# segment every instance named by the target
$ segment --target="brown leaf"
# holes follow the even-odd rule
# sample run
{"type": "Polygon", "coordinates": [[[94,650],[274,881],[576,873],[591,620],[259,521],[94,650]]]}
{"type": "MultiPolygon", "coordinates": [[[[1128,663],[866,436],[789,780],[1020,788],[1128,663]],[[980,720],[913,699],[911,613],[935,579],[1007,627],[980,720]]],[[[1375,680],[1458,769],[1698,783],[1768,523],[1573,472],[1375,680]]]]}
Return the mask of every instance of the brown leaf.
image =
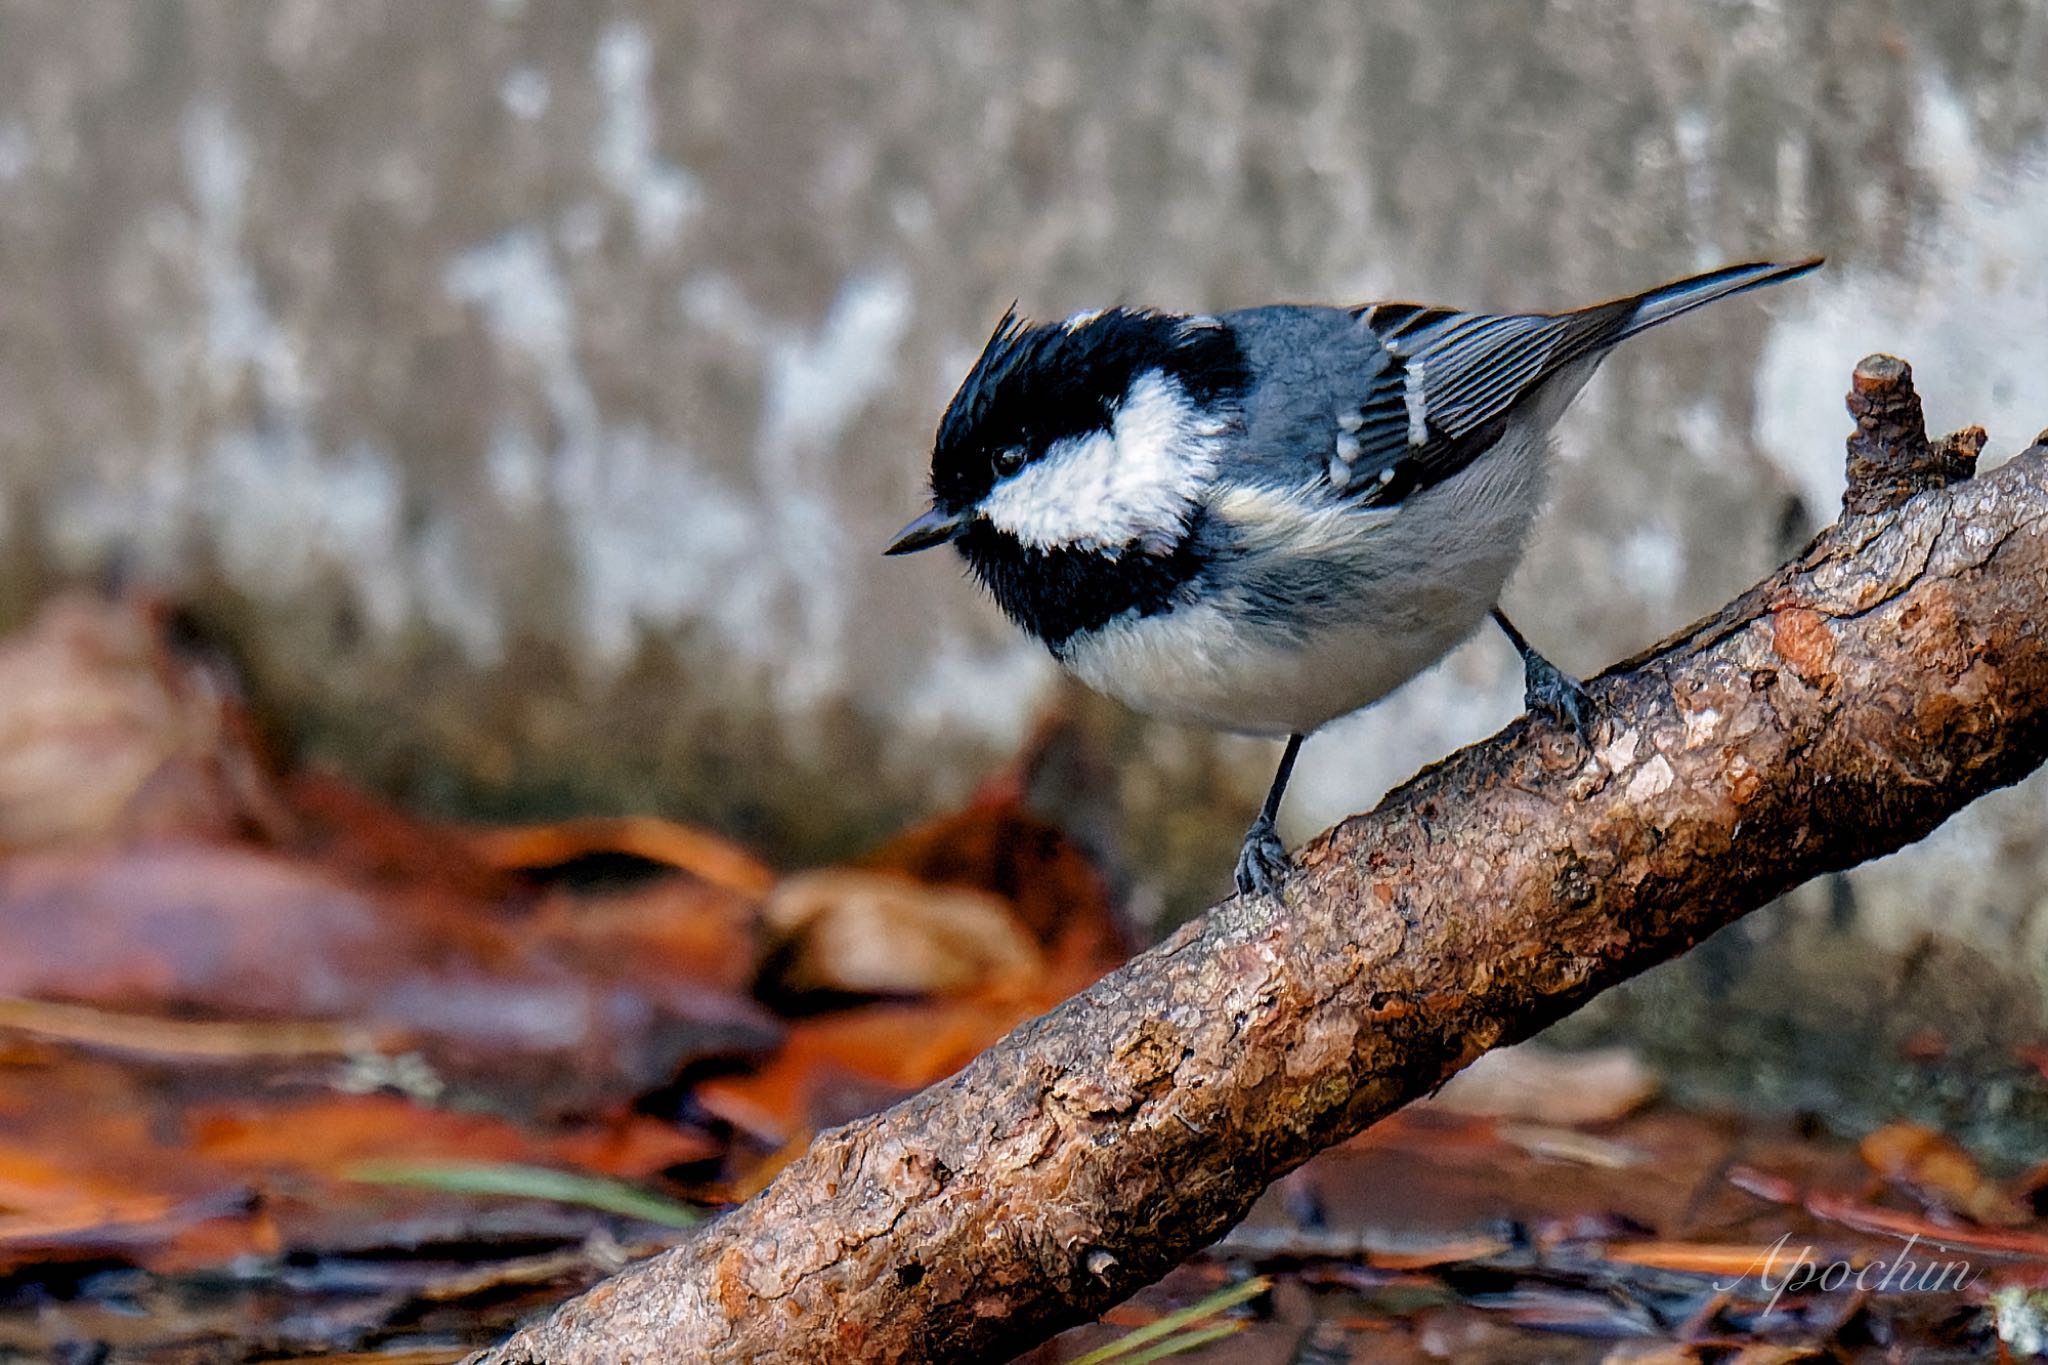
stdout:
{"type": "Polygon", "coordinates": [[[1730,1166],[1726,1173],[1728,1183],[1757,1199],[1773,1204],[1794,1205],[1801,1202],[1801,1191],[1795,1182],[1782,1176],[1745,1165],[1730,1166]]]}
{"type": "Polygon", "coordinates": [[[1831,1358],[1829,1351],[1817,1345],[1805,1344],[1784,1345],[1760,1342],[1744,1345],[1727,1361],[1725,1365],[1792,1365],[1796,1362],[1831,1358]]]}
{"type": "Polygon", "coordinates": [[[1513,1248],[1512,1242],[1496,1233],[1487,1232],[1390,1239],[1380,1245],[1367,1245],[1362,1256],[1368,1265],[1381,1270],[1416,1270],[1488,1259],[1509,1253],[1513,1248]]]}
{"type": "Polygon", "coordinates": [[[898,872],[925,883],[984,891],[1008,902],[1020,923],[1043,945],[1063,945],[1062,956],[1099,959],[1119,956],[1119,937],[1105,880],[1099,870],[1058,827],[1026,811],[1014,793],[1002,788],[963,809],[907,831],[860,861],[863,868],[898,872]]]}
{"type": "Polygon", "coordinates": [[[1596,1123],[1620,1118],[1649,1102],[1657,1094],[1659,1079],[1633,1052],[1621,1047],[1568,1052],[1533,1042],[1486,1054],[1450,1080],[1428,1105],[1453,1111],[1562,1126],[1596,1123]]]}
{"type": "Polygon", "coordinates": [[[589,817],[555,824],[482,830],[471,835],[472,848],[489,864],[500,869],[534,869],[556,866],[596,854],[625,854],[676,868],[708,883],[751,898],[763,897],[774,884],[776,874],[746,849],[707,832],[652,816],[589,817]]]}
{"type": "Polygon", "coordinates": [[[1944,1135],[1917,1124],[1898,1121],[1868,1134],[1859,1145],[1859,1155],[1872,1170],[1933,1212],[1952,1213],[1989,1226],[2016,1226],[2030,1221],[2030,1212],[1996,1183],[1986,1178],[1968,1152],[1944,1135]]]}
{"type": "Polygon", "coordinates": [[[1602,1359],[1601,1365],[1698,1365],[1701,1359],[1700,1348],[1661,1342],[1624,1342],[1610,1349],[1602,1359]]]}
{"type": "Polygon", "coordinates": [[[97,1060],[59,1056],[50,1062],[0,1070],[0,1269],[33,1262],[108,1254],[144,1254],[218,1218],[231,1221],[222,1239],[230,1255],[254,1249],[246,1229],[236,1231],[247,1209],[247,1188],[236,1176],[178,1146],[175,1115],[163,1113],[133,1070],[97,1060]]]}
{"type": "Polygon", "coordinates": [[[2048,1235],[2015,1229],[1971,1228],[1934,1222],[1916,1215],[1870,1205],[1844,1195],[1816,1192],[1807,1195],[1804,1206],[1814,1217],[1860,1231],[1903,1239],[1916,1238],[1949,1248],[2048,1260],[2048,1235]]]}
{"type": "Polygon", "coordinates": [[[1008,1030],[1054,1003],[1061,995],[1031,995],[1011,998],[987,997],[913,1004],[881,1004],[824,1015],[792,1024],[784,1047],[771,1062],[750,1075],[712,1079],[699,1086],[696,1096],[708,1111],[771,1144],[782,1145],[796,1136],[858,1116],[952,1073],[1008,1030]]]}
{"type": "Polygon", "coordinates": [[[332,774],[312,772],[291,775],[286,781],[286,796],[297,819],[292,851],[366,882],[403,888],[430,888],[475,901],[496,901],[516,890],[518,879],[480,858],[465,833],[422,821],[332,774]]]}
{"type": "Polygon", "coordinates": [[[541,953],[600,979],[667,988],[692,987],[739,995],[751,989],[765,953],[758,900],[689,876],[677,875],[633,887],[587,892],[553,889],[527,921],[512,932],[541,953]]]}
{"type": "Polygon", "coordinates": [[[53,599],[24,631],[0,642],[0,853],[146,837],[284,837],[292,827],[225,670],[169,646],[166,610],[143,602],[112,603],[75,595],[53,599]]]}
{"type": "Polygon", "coordinates": [[[260,1058],[339,1056],[379,1049],[392,1041],[348,1025],[305,1021],[242,1021],[173,1019],[0,995],[0,1028],[51,1042],[71,1043],[106,1052],[174,1060],[242,1060],[260,1058]]]}
{"type": "Polygon", "coordinates": [[[500,1117],[428,1107],[399,1097],[379,1095],[332,1095],[282,1103],[247,1103],[202,1110],[191,1115],[192,1150],[221,1165],[248,1172],[283,1169],[334,1175],[359,1162],[432,1159],[570,1165],[612,1176],[639,1177],[714,1155],[721,1149],[707,1137],[643,1116],[625,1115],[601,1127],[573,1129],[557,1135],[530,1132],[500,1117]]]}
{"type": "Polygon", "coordinates": [[[633,964],[557,958],[546,940],[530,941],[486,907],[447,894],[368,890],[311,863],[250,848],[162,846],[84,854],[36,854],[0,860],[0,994],[118,1008],[122,1013],[169,1012],[232,1020],[327,1020],[410,1039],[442,1073],[532,1104],[598,1109],[665,1082],[688,1060],[762,1047],[776,1037],[773,1023],[752,1002],[702,983],[638,975],[633,964]]]}
{"type": "Polygon", "coordinates": [[[1732,1244],[1645,1240],[1611,1242],[1602,1249],[1603,1259],[1614,1263],[1723,1278],[1774,1275],[1782,1279],[1799,1253],[1777,1244],[1732,1244]]]}
{"type": "Polygon", "coordinates": [[[1648,1154],[1630,1146],[1571,1129],[1538,1124],[1508,1123],[1500,1125],[1498,1132],[1501,1139],[1541,1160],[1573,1164],[1610,1170],[1630,1169],[1648,1164],[1648,1154]]]}
{"type": "Polygon", "coordinates": [[[763,921],[778,950],[778,984],[792,992],[834,991],[867,994],[924,995],[960,994],[1004,981],[1032,982],[1044,973],[1044,957],[1003,900],[981,891],[921,884],[900,875],[848,869],[831,869],[786,878],[764,906],[763,921]]]}

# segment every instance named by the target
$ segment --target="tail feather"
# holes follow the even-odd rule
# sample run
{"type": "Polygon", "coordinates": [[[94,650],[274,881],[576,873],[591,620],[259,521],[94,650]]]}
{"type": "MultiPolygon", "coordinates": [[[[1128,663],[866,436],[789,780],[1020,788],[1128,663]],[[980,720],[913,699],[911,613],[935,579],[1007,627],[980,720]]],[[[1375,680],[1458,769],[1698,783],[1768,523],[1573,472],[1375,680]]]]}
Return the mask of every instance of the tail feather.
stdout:
{"type": "Polygon", "coordinates": [[[1635,312],[1615,340],[1625,339],[1707,304],[1742,292],[1798,278],[1821,266],[1824,258],[1816,257],[1794,262],[1752,262],[1728,266],[1711,272],[1665,284],[1635,297],[1635,312]]]}

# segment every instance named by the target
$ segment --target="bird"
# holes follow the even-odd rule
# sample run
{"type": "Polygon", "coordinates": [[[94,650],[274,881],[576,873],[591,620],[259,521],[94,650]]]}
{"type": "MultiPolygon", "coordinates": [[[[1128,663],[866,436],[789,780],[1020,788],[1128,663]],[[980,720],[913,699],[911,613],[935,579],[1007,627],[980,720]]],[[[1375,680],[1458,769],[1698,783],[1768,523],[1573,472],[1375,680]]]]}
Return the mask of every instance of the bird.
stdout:
{"type": "Polygon", "coordinates": [[[952,545],[1001,610],[1078,680],[1142,713],[1211,729],[1285,741],[1277,769],[1233,869],[1241,895],[1276,895],[1290,865],[1274,823],[1304,739],[1330,722],[1371,705],[1438,660],[1490,618],[1521,657],[1526,711],[1590,743],[1596,708],[1583,685],[1536,650],[1498,605],[1541,502],[1552,428],[1602,360],[1621,342],[1709,303],[1807,274],[1822,260],[1740,263],[1569,312],[1490,314],[1397,301],[1347,306],[1280,304],[1202,315],[1118,306],[1035,324],[1006,311],[939,420],[930,465],[931,505],[886,546],[888,556],[952,545]]]}

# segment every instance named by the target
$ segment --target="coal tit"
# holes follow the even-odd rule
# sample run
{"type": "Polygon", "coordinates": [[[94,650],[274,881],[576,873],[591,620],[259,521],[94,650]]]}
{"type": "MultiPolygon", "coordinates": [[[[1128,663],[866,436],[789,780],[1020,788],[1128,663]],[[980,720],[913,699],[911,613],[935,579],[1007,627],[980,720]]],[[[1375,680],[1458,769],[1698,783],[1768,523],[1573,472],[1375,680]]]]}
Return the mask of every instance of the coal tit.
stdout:
{"type": "Polygon", "coordinates": [[[1524,661],[1526,707],[1586,737],[1593,716],[1585,689],[1532,648],[1496,605],[1540,501],[1550,429],[1599,363],[1619,342],[1709,302],[1807,273],[1818,260],[1736,265],[1565,314],[1482,315],[1401,302],[1344,307],[1277,305],[1202,317],[1116,307],[1038,326],[1006,314],[941,419],[931,464],[932,508],[904,529],[886,551],[897,555],[951,543],[1003,610],[1081,681],[1147,714],[1286,742],[1277,772],[1236,864],[1240,892],[1271,894],[1288,865],[1273,822],[1304,736],[1375,701],[1443,656],[1490,614],[1524,661]]]}

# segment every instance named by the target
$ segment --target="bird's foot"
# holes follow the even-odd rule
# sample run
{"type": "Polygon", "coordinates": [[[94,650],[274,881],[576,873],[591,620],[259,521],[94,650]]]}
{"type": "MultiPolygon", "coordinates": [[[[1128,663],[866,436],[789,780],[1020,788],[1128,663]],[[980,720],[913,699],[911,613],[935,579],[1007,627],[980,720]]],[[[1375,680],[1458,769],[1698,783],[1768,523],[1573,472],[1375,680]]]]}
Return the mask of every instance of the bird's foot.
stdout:
{"type": "Polygon", "coordinates": [[[1247,832],[1235,868],[1236,885],[1240,894],[1265,896],[1277,894],[1280,884],[1290,869],[1287,852],[1270,819],[1262,815],[1247,832]]]}
{"type": "Polygon", "coordinates": [[[1532,651],[1525,658],[1525,709],[1533,716],[1540,715],[1558,726],[1570,728],[1589,751],[1593,748],[1591,732],[1597,711],[1591,695],[1582,683],[1532,651]]]}

